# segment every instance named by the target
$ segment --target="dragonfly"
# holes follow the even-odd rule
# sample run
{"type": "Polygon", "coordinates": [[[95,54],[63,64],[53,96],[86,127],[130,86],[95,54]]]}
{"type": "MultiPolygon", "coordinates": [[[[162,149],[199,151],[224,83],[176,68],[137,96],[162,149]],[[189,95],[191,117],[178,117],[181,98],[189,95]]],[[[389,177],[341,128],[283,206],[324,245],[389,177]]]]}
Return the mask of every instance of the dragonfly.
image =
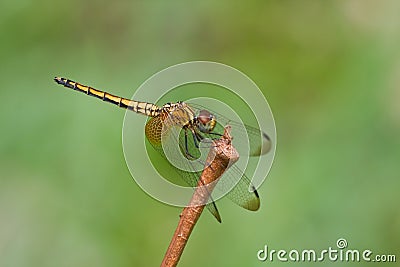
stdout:
{"type": "MultiPolygon", "coordinates": [[[[201,158],[201,145],[213,145],[210,141],[220,137],[224,131],[224,127],[228,124],[240,131],[247,132],[249,147],[249,156],[257,157],[265,154],[271,149],[271,140],[268,135],[257,128],[233,121],[200,105],[178,101],[174,103],[167,103],[161,106],[151,103],[138,101],[120,97],[62,77],[55,77],[54,81],[63,86],[99,99],[117,106],[149,117],[145,127],[145,136],[154,149],[170,161],[172,156],[174,160],[182,161],[183,168],[174,166],[174,169],[189,186],[196,188],[204,166],[204,160],[195,160],[201,158]],[[182,155],[187,160],[182,160],[182,155]]],[[[236,204],[250,211],[257,211],[260,206],[260,200],[258,192],[247,175],[234,164],[219,178],[217,188],[230,189],[226,196],[236,204]]],[[[205,205],[208,209],[219,222],[223,221],[215,203],[210,194],[211,201],[205,205]]]]}

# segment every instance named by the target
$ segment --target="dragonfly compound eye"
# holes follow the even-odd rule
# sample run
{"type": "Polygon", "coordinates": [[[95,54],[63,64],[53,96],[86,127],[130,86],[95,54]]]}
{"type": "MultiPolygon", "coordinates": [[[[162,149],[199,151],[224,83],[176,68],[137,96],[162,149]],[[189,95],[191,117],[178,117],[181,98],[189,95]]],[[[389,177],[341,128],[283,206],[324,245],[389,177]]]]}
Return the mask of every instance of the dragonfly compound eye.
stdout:
{"type": "Polygon", "coordinates": [[[199,126],[200,131],[206,133],[210,133],[214,128],[216,124],[216,122],[215,118],[209,111],[205,110],[201,110],[197,118],[197,119],[199,123],[198,128],[199,126]]]}

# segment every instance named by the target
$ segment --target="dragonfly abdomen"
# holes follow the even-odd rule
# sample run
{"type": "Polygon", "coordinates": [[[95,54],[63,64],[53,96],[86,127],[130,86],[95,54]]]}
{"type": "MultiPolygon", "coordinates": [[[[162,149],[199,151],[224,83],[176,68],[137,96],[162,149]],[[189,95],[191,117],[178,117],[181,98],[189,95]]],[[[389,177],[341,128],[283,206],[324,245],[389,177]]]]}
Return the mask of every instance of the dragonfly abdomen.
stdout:
{"type": "Polygon", "coordinates": [[[55,77],[54,80],[59,84],[63,85],[63,86],[86,94],[95,97],[104,101],[110,103],[114,104],[122,108],[134,111],[134,112],[153,117],[158,116],[161,112],[161,108],[154,104],[145,102],[141,102],[124,98],[110,94],[104,91],[98,90],[89,86],[84,85],[79,83],[65,78],[59,77],[55,77]]]}

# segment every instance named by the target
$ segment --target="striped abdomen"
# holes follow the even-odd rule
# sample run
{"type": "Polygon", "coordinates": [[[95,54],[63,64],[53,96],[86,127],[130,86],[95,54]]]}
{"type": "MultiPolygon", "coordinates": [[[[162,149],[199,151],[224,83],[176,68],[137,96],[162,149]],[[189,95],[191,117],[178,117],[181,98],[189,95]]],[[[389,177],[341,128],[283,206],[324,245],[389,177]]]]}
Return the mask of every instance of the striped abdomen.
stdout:
{"type": "Polygon", "coordinates": [[[156,105],[149,103],[136,101],[116,96],[103,91],[98,90],[93,88],[68,79],[59,77],[55,77],[54,79],[57,83],[74,90],[82,92],[88,95],[93,96],[102,100],[116,105],[123,108],[142,114],[153,117],[157,116],[161,113],[162,109],[156,105]]]}

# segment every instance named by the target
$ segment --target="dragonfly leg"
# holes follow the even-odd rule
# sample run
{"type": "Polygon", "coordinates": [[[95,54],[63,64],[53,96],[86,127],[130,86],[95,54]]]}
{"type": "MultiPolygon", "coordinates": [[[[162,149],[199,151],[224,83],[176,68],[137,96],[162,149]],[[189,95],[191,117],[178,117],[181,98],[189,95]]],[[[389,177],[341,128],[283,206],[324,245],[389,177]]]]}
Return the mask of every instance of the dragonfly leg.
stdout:
{"type": "Polygon", "coordinates": [[[197,148],[200,148],[199,143],[205,140],[205,138],[201,135],[202,134],[198,132],[194,130],[193,129],[192,133],[195,144],[197,148]]]}
{"type": "Polygon", "coordinates": [[[191,131],[194,143],[197,149],[198,147],[199,149],[199,145],[198,142],[202,140],[199,140],[197,134],[196,136],[196,132],[192,130],[193,131],[191,131]]]}
{"type": "Polygon", "coordinates": [[[211,135],[215,135],[219,137],[223,136],[223,134],[212,132],[208,133],[211,135]]]}
{"type": "MultiPolygon", "coordinates": [[[[195,157],[189,153],[188,142],[188,128],[186,127],[182,128],[184,129],[185,135],[185,157],[189,159],[194,159],[197,157],[195,157]]],[[[198,146],[195,140],[195,144],[198,149],[198,146]]]]}

